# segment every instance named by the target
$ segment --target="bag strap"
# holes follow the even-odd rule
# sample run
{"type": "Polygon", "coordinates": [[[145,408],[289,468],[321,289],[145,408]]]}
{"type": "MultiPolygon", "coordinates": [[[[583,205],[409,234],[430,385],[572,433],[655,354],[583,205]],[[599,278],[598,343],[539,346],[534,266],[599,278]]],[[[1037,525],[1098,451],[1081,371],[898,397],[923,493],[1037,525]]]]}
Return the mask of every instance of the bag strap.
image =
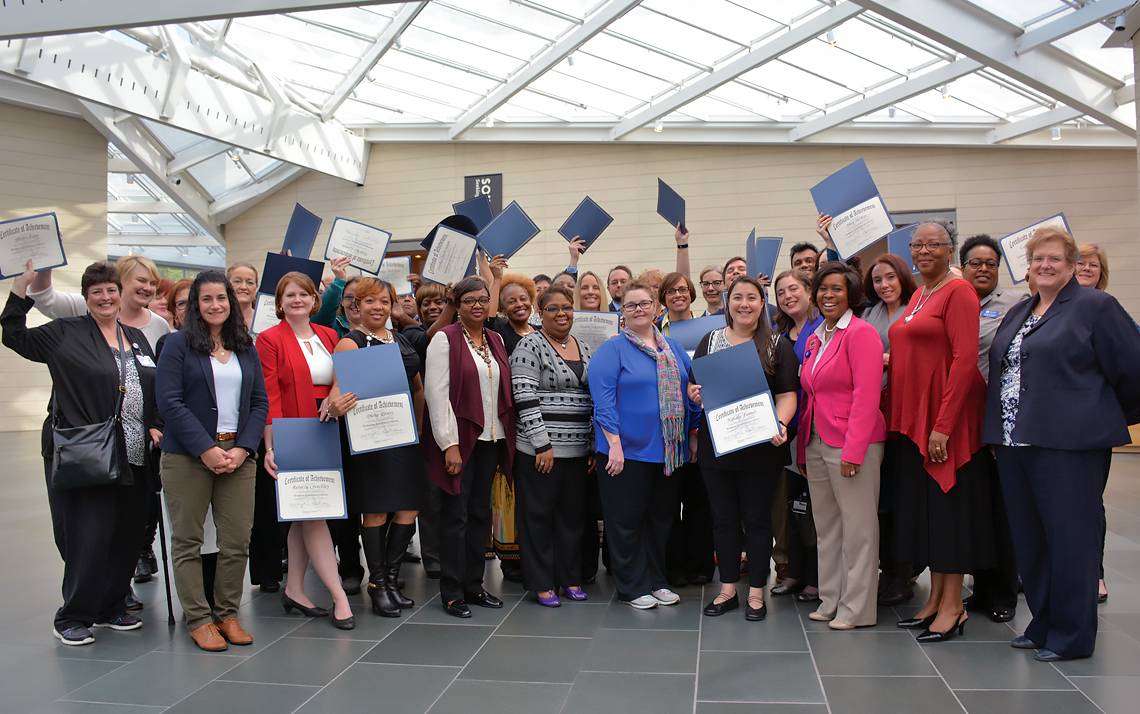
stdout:
{"type": "Polygon", "coordinates": [[[122,404],[126,391],[126,360],[122,324],[117,322],[117,334],[119,355],[118,360],[120,368],[120,378],[118,388],[118,394],[117,403],[115,409],[115,418],[120,416],[122,404]]]}

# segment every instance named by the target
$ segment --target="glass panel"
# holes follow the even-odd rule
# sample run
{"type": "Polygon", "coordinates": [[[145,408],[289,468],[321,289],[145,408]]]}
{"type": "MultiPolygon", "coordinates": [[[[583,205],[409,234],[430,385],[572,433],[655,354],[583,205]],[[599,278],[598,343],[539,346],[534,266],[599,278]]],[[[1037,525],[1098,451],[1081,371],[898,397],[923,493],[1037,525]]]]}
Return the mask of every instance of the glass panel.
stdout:
{"type": "Polygon", "coordinates": [[[813,40],[798,47],[782,55],[781,60],[851,89],[859,91],[883,81],[897,77],[898,73],[863,59],[846,47],[834,46],[825,41],[813,40]]]}
{"type": "Polygon", "coordinates": [[[914,97],[898,104],[900,111],[910,111],[927,120],[945,123],[994,123],[997,119],[991,114],[954,98],[953,92],[949,98],[943,98],[941,91],[934,90],[914,97]]]}
{"type": "Polygon", "coordinates": [[[730,2],[726,0],[703,0],[699,3],[688,0],[646,0],[640,7],[651,9],[716,34],[745,46],[757,39],[782,28],[782,24],[762,14],[771,3],[730,2]]]}
{"type": "Polygon", "coordinates": [[[776,60],[744,74],[742,79],[817,108],[821,108],[848,96],[850,91],[820,76],[815,75],[781,61],[776,60]]]}
{"type": "MultiPolygon", "coordinates": [[[[576,24],[555,15],[515,2],[479,2],[473,3],[469,1],[445,2],[436,0],[428,7],[434,10],[451,12],[459,22],[464,22],[472,14],[486,18],[521,31],[535,34],[553,41],[576,24]]],[[[557,2],[559,9],[565,11],[564,2],[557,2]]]]}
{"type": "MultiPolygon", "coordinates": [[[[900,73],[905,73],[926,64],[943,55],[924,45],[911,42],[868,22],[866,17],[856,17],[835,28],[832,32],[836,43],[835,49],[845,50],[855,55],[900,73]]],[[[869,86],[872,81],[857,82],[855,86],[869,86]]],[[[813,46],[820,43],[808,43],[813,46]]]]}
{"type": "Polygon", "coordinates": [[[602,33],[596,36],[584,45],[576,54],[586,53],[634,69],[665,81],[677,84],[696,73],[705,71],[699,66],[695,66],[639,46],[620,38],[602,33]]]}
{"type": "MultiPolygon", "coordinates": [[[[413,27],[422,30],[430,31],[474,45],[486,48],[494,48],[521,61],[533,56],[549,45],[552,38],[539,37],[478,17],[478,15],[460,12],[430,2],[414,21],[413,27]]],[[[472,9],[477,12],[480,5],[473,5],[472,9]]],[[[487,5],[496,4],[488,1],[487,5]]]]}
{"type": "Polygon", "coordinates": [[[1133,54],[1131,48],[1101,48],[1113,31],[1101,24],[1096,24],[1056,41],[1055,45],[1073,54],[1080,59],[1121,80],[1132,78],[1134,74],[1133,54]]]}
{"type": "Polygon", "coordinates": [[[605,80],[604,76],[596,76],[593,81],[588,81],[556,71],[550,71],[530,84],[530,88],[553,95],[559,98],[597,110],[601,114],[606,114],[615,119],[645,103],[644,101],[601,86],[605,80]]]}
{"type": "Polygon", "coordinates": [[[674,53],[709,67],[725,57],[741,50],[740,45],[668,18],[641,7],[636,7],[610,25],[610,32],[626,36],[652,46],[668,49],[674,53]]]}
{"type": "Polygon", "coordinates": [[[454,29],[450,35],[422,28],[416,22],[401,35],[401,46],[413,50],[422,55],[439,57],[447,60],[461,67],[472,67],[497,77],[507,77],[525,64],[525,58],[506,53],[501,46],[494,50],[478,47],[458,39],[465,36],[461,28],[454,29]]]}
{"type": "Polygon", "coordinates": [[[630,97],[635,97],[642,102],[648,102],[654,97],[673,89],[675,85],[669,82],[583,51],[577,51],[572,55],[572,59],[559,64],[556,71],[560,75],[594,83],[601,83],[614,91],[630,97]]]}

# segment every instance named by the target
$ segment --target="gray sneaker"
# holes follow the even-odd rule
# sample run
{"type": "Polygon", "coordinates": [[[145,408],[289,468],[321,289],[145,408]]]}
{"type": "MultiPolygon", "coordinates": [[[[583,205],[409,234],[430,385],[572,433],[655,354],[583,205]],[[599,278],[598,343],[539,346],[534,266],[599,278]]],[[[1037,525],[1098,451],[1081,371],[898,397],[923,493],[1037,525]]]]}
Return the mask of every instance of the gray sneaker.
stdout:
{"type": "Polygon", "coordinates": [[[67,628],[61,631],[53,627],[53,635],[60,640],[62,644],[70,646],[80,646],[94,643],[95,639],[90,629],[81,625],[67,628]]]}
{"type": "Polygon", "coordinates": [[[652,595],[644,595],[629,601],[626,603],[635,609],[644,610],[655,608],[660,602],[652,595]]]}
{"type": "Polygon", "coordinates": [[[94,628],[108,628],[117,631],[129,631],[138,629],[143,626],[143,620],[128,612],[125,612],[105,622],[98,622],[94,623],[94,628]]]}
{"type": "Polygon", "coordinates": [[[674,605],[680,602],[680,596],[668,588],[661,588],[652,592],[652,596],[660,605],[674,605]]]}

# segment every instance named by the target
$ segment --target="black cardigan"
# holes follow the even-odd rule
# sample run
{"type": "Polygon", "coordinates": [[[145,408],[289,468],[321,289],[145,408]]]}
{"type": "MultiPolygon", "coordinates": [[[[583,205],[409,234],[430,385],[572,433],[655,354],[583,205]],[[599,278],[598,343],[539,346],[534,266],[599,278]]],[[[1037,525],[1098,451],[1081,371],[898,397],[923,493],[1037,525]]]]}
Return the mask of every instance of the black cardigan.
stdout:
{"type": "MultiPolygon", "coordinates": [[[[89,315],[56,319],[42,326],[29,329],[26,324],[26,316],[34,304],[34,300],[11,294],[0,318],[3,344],[27,360],[46,364],[53,382],[53,398],[57,406],[61,426],[79,426],[103,422],[112,416],[117,402],[120,373],[120,366],[94,318],[89,315]]],[[[157,427],[154,356],[145,335],[136,328],[124,325],[124,346],[133,352],[144,396],[144,427],[157,427]]],[[[51,453],[50,424],[45,423],[43,438],[43,455],[48,458],[51,453]]]]}

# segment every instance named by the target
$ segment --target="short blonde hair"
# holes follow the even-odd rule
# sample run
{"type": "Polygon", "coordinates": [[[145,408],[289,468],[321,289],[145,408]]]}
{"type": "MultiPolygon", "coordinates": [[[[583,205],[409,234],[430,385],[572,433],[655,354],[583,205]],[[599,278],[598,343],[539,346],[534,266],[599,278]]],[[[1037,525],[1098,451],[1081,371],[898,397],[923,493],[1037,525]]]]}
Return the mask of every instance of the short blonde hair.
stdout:
{"type": "Polygon", "coordinates": [[[1032,263],[1032,257],[1037,248],[1046,243],[1056,241],[1061,243],[1064,249],[1065,259],[1069,265],[1075,265],[1078,255],[1078,248],[1072,236],[1066,231],[1050,227],[1044,227],[1036,230],[1026,244],[1026,256],[1028,261],[1032,263]]]}
{"type": "Polygon", "coordinates": [[[659,285],[664,282],[665,275],[663,271],[657,268],[649,268],[639,274],[634,282],[649,286],[654,283],[659,285]]]}
{"type": "Polygon", "coordinates": [[[129,255],[116,261],[116,267],[119,273],[120,281],[124,282],[126,277],[140,267],[149,273],[153,281],[159,282],[161,277],[155,263],[150,259],[144,256],[138,255],[129,255]]]}
{"type": "Polygon", "coordinates": [[[1100,246],[1096,244],[1087,243],[1079,245],[1078,252],[1078,258],[1084,258],[1095,255],[1100,265],[1100,275],[1098,281],[1094,287],[1099,290],[1104,290],[1108,287],[1109,273],[1109,268],[1107,254],[1100,246]]]}

